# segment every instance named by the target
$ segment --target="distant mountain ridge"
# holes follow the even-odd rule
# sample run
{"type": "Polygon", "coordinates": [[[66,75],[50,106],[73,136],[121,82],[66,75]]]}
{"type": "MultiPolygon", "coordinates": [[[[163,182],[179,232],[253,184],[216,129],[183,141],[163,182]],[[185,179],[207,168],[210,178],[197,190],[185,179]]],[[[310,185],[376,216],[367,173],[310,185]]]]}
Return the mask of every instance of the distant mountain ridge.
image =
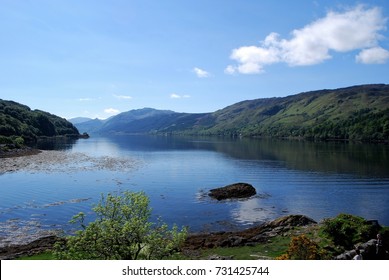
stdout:
{"type": "Polygon", "coordinates": [[[337,139],[369,141],[389,141],[389,85],[383,84],[372,84],[329,90],[317,90],[284,97],[265,98],[242,101],[212,113],[179,113],[171,111],[147,108],[125,112],[117,115],[105,121],[97,120],[76,124],[80,131],[102,134],[153,133],[199,135],[220,135],[258,137],[297,138],[312,139],[337,139]],[[94,122],[93,131],[83,130],[90,122],[94,122]]]}

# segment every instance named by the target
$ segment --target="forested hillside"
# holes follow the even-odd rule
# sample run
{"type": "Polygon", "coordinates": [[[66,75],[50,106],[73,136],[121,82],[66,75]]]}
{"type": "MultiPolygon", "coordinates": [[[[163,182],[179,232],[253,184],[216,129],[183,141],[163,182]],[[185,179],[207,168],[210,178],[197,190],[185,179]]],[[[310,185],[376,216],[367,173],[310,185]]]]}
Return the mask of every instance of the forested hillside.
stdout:
{"type": "Polygon", "coordinates": [[[128,111],[120,114],[100,123],[95,120],[75,125],[81,128],[93,128],[93,131],[81,130],[90,133],[106,134],[119,133],[153,133],[199,135],[213,135],[255,137],[298,138],[307,139],[332,140],[385,141],[389,141],[389,85],[376,84],[374,85],[364,85],[338,89],[313,91],[277,98],[266,98],[243,101],[212,113],[192,114],[157,110],[148,108],[128,111]]]}
{"type": "Polygon", "coordinates": [[[76,127],[65,119],[40,110],[32,110],[27,106],[11,101],[0,100],[0,144],[16,144],[20,145],[27,143],[35,142],[38,137],[47,136],[47,137],[58,136],[78,136],[79,133],[76,127]]]}
{"type": "Polygon", "coordinates": [[[217,134],[230,135],[284,137],[299,137],[313,139],[348,139],[368,141],[376,141],[389,140],[389,85],[364,85],[332,90],[322,90],[303,93],[281,98],[260,99],[240,102],[212,114],[213,121],[211,125],[204,125],[199,133],[213,135],[217,134]]]}

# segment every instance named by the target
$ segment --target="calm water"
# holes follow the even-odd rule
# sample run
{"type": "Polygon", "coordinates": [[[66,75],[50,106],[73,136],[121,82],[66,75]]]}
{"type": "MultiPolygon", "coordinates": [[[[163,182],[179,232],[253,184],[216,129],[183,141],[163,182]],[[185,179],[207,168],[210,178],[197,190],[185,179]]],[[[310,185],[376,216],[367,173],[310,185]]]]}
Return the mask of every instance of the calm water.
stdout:
{"type": "Polygon", "coordinates": [[[389,225],[389,145],[375,145],[241,139],[203,138],[184,138],[156,136],[117,136],[110,138],[92,138],[71,143],[52,144],[52,149],[65,149],[66,153],[83,153],[93,157],[107,156],[134,159],[138,162],[137,167],[130,171],[114,170],[92,170],[40,172],[26,171],[0,174],[0,237],[58,229],[72,230],[72,226],[67,223],[71,217],[81,211],[90,213],[90,209],[103,193],[126,190],[143,191],[150,197],[154,217],[161,216],[163,220],[171,224],[188,225],[192,231],[219,230],[230,230],[242,228],[289,214],[304,214],[318,221],[345,211],[369,219],[377,219],[381,224],[389,225]],[[251,199],[222,202],[212,201],[207,195],[208,190],[236,182],[248,182],[255,186],[259,195],[251,199]]]}

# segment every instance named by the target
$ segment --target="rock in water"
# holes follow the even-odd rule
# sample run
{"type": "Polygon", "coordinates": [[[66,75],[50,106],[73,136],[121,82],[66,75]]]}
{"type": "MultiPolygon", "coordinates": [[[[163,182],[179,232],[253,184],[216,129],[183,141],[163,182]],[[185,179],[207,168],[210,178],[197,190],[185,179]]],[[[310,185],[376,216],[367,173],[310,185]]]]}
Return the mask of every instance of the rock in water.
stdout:
{"type": "Polygon", "coordinates": [[[221,200],[235,198],[247,198],[252,196],[256,194],[256,190],[251,184],[245,183],[236,183],[234,184],[228,185],[224,187],[213,189],[210,190],[209,196],[218,200],[221,200]]]}

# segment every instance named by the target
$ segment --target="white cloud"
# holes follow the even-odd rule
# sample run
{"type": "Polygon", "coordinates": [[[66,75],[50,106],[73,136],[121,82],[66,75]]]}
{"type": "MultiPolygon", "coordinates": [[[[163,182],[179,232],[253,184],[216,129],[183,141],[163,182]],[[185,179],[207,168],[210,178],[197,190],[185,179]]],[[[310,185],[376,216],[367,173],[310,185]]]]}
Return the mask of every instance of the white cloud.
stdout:
{"type": "Polygon", "coordinates": [[[170,98],[175,99],[181,98],[181,96],[177,94],[174,93],[170,95],[170,98]]]}
{"type": "Polygon", "coordinates": [[[366,49],[362,50],[356,57],[356,61],[360,63],[369,64],[382,64],[386,63],[389,59],[389,51],[386,50],[380,47],[372,47],[374,48],[366,49]]]}
{"type": "Polygon", "coordinates": [[[116,109],[112,108],[108,108],[103,111],[107,114],[114,115],[120,113],[120,111],[116,109]]]}
{"type": "Polygon", "coordinates": [[[79,98],[78,101],[82,102],[91,101],[94,99],[90,98],[79,98]]]}
{"type": "Polygon", "coordinates": [[[273,32],[268,35],[265,40],[261,41],[259,46],[244,46],[233,50],[230,58],[236,61],[238,65],[230,65],[225,69],[225,73],[230,74],[238,73],[247,74],[255,74],[262,73],[265,66],[271,64],[283,62],[291,66],[301,66],[318,64],[333,57],[329,52],[347,52],[357,50],[364,49],[357,58],[357,61],[364,63],[375,61],[386,61],[387,51],[378,46],[378,42],[384,37],[379,34],[379,32],[386,29],[385,25],[387,20],[382,14],[381,9],[377,7],[367,8],[361,4],[351,9],[341,12],[329,11],[326,16],[311,23],[300,29],[292,30],[290,39],[281,39],[279,34],[273,32]],[[364,58],[369,54],[369,58],[364,58]]]}
{"type": "Polygon", "coordinates": [[[202,69],[195,67],[194,69],[193,67],[193,72],[198,76],[196,77],[202,78],[206,78],[210,76],[209,72],[206,71],[202,69]]]}
{"type": "Polygon", "coordinates": [[[170,98],[175,99],[186,98],[190,98],[190,95],[179,95],[175,93],[172,93],[170,96],[170,98]]]}
{"type": "Polygon", "coordinates": [[[236,73],[237,71],[236,67],[232,65],[228,65],[225,69],[224,71],[226,74],[230,74],[231,75],[236,73]]]}
{"type": "Polygon", "coordinates": [[[113,94],[114,97],[118,99],[130,100],[133,98],[131,96],[119,95],[113,94]]]}

